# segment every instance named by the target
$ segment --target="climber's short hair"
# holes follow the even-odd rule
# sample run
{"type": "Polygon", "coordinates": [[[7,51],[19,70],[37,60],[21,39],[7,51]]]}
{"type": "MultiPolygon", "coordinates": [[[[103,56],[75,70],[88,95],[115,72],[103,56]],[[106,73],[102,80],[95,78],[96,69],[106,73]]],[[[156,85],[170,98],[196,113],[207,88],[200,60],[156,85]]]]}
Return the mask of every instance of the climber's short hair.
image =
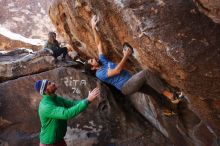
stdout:
{"type": "Polygon", "coordinates": [[[84,70],[86,74],[90,75],[95,76],[96,71],[94,70],[92,70],[92,65],[88,63],[88,62],[87,60],[84,64],[84,70]]]}

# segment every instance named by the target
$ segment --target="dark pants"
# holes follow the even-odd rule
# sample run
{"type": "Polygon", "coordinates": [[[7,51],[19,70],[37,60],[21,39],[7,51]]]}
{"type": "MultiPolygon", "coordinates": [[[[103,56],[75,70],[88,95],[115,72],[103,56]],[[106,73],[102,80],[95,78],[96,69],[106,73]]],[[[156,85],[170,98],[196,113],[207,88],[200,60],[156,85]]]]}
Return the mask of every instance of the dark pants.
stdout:
{"type": "Polygon", "coordinates": [[[138,91],[143,92],[140,90],[146,89],[142,87],[145,85],[147,85],[156,91],[160,94],[162,94],[165,89],[163,82],[161,81],[159,77],[149,70],[143,70],[134,75],[126,82],[124,84],[122,87],[121,92],[125,95],[129,95],[134,93],[138,91]]]}
{"type": "Polygon", "coordinates": [[[41,144],[41,142],[39,146],[67,146],[66,142],[63,140],[62,141],[54,144],[41,144]]]}
{"type": "Polygon", "coordinates": [[[61,55],[63,55],[62,58],[64,59],[66,57],[67,53],[67,47],[61,47],[53,51],[53,56],[56,58],[61,55]]]}

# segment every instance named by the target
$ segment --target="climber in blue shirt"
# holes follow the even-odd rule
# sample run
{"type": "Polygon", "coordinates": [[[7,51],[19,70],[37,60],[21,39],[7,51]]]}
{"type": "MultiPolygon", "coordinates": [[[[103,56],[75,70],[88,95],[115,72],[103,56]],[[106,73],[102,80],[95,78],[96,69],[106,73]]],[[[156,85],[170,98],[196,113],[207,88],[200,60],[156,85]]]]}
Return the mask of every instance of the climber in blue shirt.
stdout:
{"type": "MultiPolygon", "coordinates": [[[[126,70],[122,69],[119,74],[115,74],[111,76],[108,75],[111,73],[107,73],[111,70],[112,70],[116,69],[117,65],[114,63],[110,61],[102,54],[100,54],[99,57],[99,61],[100,61],[102,65],[96,72],[96,77],[97,77],[101,80],[116,87],[119,90],[121,90],[122,87],[125,82],[130,79],[132,75],[126,70]]],[[[90,61],[91,63],[91,60],[90,61]]]]}
{"type": "Polygon", "coordinates": [[[133,75],[126,70],[124,68],[126,62],[131,55],[133,51],[133,49],[128,43],[124,43],[123,48],[127,48],[123,50],[123,57],[121,61],[117,64],[114,63],[106,58],[103,53],[103,49],[101,40],[99,35],[97,31],[97,27],[96,25],[98,21],[96,17],[97,16],[94,16],[91,21],[92,28],[95,39],[95,41],[97,45],[99,55],[99,59],[89,59],[85,64],[85,70],[87,73],[95,75],[97,78],[104,82],[112,85],[122,92],[125,95],[129,95],[138,91],[141,91],[141,88],[146,84],[152,88],[160,94],[161,94],[168,98],[171,102],[175,104],[179,103],[180,100],[182,96],[182,94],[175,94],[169,90],[155,73],[154,73],[148,69],[143,70],[133,75]]]}

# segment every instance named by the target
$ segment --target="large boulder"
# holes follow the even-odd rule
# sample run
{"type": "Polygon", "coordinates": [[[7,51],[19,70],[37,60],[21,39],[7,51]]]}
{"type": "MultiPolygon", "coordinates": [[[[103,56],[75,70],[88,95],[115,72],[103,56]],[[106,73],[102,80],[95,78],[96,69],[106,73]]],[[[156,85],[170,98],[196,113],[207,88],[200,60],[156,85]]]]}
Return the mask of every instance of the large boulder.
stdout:
{"type": "MultiPolygon", "coordinates": [[[[220,101],[219,97],[220,93],[220,59],[220,52],[219,48],[220,44],[220,25],[215,23],[206,16],[198,11],[196,4],[191,0],[169,0],[165,1],[159,0],[152,1],[142,0],[133,1],[129,0],[117,1],[108,0],[104,1],[92,0],[55,0],[49,10],[50,17],[57,30],[72,46],[82,57],[97,57],[96,47],[90,24],[90,20],[93,14],[99,15],[100,21],[98,25],[99,33],[103,42],[105,54],[112,60],[118,62],[122,56],[121,50],[123,42],[127,41],[135,48],[133,56],[129,61],[127,68],[133,71],[147,68],[151,68],[156,72],[169,84],[182,90],[186,96],[185,104],[189,113],[183,118],[179,112],[180,119],[191,119],[192,116],[194,121],[184,120],[185,127],[186,131],[183,132],[182,128],[175,124],[176,129],[184,139],[190,139],[192,145],[219,145],[220,129],[220,120],[219,116],[220,110],[220,101]],[[203,137],[202,133],[207,133],[207,140],[203,137]]],[[[151,109],[140,108],[145,106],[148,101],[137,104],[139,97],[138,95],[133,102],[141,113],[151,109]]],[[[175,140],[175,134],[168,135],[174,138],[175,140]]],[[[165,136],[167,136],[164,131],[159,128],[165,136]]],[[[169,125],[166,130],[169,131],[169,125]]],[[[157,115],[159,119],[161,115],[157,115]]],[[[183,142],[187,145],[191,144],[183,142]]]]}
{"type": "MultiPolygon", "coordinates": [[[[158,96],[151,96],[141,93],[136,93],[129,97],[134,107],[153,125],[159,130],[174,143],[178,146],[187,145],[192,146],[190,145],[201,146],[209,146],[207,145],[219,146],[220,144],[220,140],[219,138],[207,125],[202,118],[198,117],[190,108],[190,105],[185,103],[181,103],[178,107],[169,107],[174,110],[177,114],[171,117],[168,117],[163,114],[163,110],[160,109],[165,106],[160,103],[159,105],[157,100],[156,102],[154,98],[158,98],[158,96]]],[[[161,102],[164,104],[166,103],[161,102]]]]}
{"type": "Polygon", "coordinates": [[[33,85],[36,80],[43,79],[48,79],[56,83],[58,87],[57,94],[65,97],[65,98],[77,100],[87,97],[89,91],[98,86],[101,88],[101,95],[94,103],[90,104],[86,111],[75,118],[69,121],[67,133],[65,139],[69,146],[77,145],[84,146],[90,146],[95,145],[99,146],[110,145],[130,145],[147,146],[145,145],[155,146],[160,145],[167,146],[172,144],[165,137],[145,120],[136,112],[132,108],[130,104],[127,103],[128,99],[124,99],[117,91],[112,92],[104,85],[94,78],[87,76],[80,71],[70,68],[63,67],[38,74],[27,76],[11,81],[5,82],[0,84],[0,112],[1,110],[0,119],[0,141],[2,145],[19,146],[17,145],[28,146],[37,146],[39,142],[39,137],[40,123],[37,112],[39,101],[41,100],[41,96],[34,90],[33,85]]]}
{"type": "Polygon", "coordinates": [[[51,54],[47,52],[42,50],[43,51],[34,52],[30,50],[24,49],[18,49],[13,51],[5,53],[0,53],[0,82],[7,81],[5,80],[17,78],[23,76],[41,72],[49,70],[55,68],[56,66],[54,59],[54,58],[51,54]]]}
{"type": "Polygon", "coordinates": [[[14,40],[9,38],[5,36],[0,34],[0,41],[1,39],[0,46],[0,51],[8,51],[15,50],[17,48],[29,48],[36,51],[37,50],[38,50],[44,46],[40,45],[32,45],[34,44],[27,43],[21,40],[14,40]]]}
{"type": "Polygon", "coordinates": [[[219,23],[220,23],[220,1],[218,0],[195,0],[195,2],[197,5],[200,11],[202,12],[211,18],[214,22],[219,23]]]}

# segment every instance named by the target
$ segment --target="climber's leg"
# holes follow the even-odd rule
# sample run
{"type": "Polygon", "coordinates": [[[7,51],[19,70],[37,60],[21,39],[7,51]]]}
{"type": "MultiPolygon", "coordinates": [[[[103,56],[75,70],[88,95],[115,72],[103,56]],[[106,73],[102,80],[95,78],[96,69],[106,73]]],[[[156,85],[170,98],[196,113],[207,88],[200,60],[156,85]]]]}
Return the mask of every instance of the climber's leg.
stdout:
{"type": "Polygon", "coordinates": [[[159,93],[163,95],[168,98],[171,102],[175,104],[179,103],[181,99],[179,98],[180,94],[179,96],[175,90],[175,92],[171,92],[158,76],[154,73],[149,70],[145,70],[145,78],[146,84],[148,84],[150,86],[159,93]]]}
{"type": "Polygon", "coordinates": [[[173,103],[177,104],[180,100],[176,100],[174,94],[170,91],[168,89],[157,75],[149,70],[144,70],[134,75],[123,85],[121,90],[124,95],[129,95],[134,93],[140,90],[144,84],[146,84],[152,88],[160,94],[161,94],[167,97],[173,103]]]}
{"type": "Polygon", "coordinates": [[[132,76],[122,87],[121,92],[125,95],[129,95],[133,93],[138,91],[145,83],[145,78],[144,80],[145,76],[144,78],[145,74],[144,71],[140,71],[140,72],[132,76]]]}
{"type": "Polygon", "coordinates": [[[144,77],[145,83],[151,87],[158,92],[158,93],[163,94],[164,91],[166,91],[166,88],[164,84],[159,77],[159,76],[156,75],[156,74],[149,70],[144,70],[144,75],[145,73],[144,77]]]}
{"type": "Polygon", "coordinates": [[[121,90],[123,94],[128,95],[133,93],[139,91],[144,84],[146,84],[153,88],[156,91],[161,94],[162,94],[165,89],[165,88],[162,82],[155,74],[148,70],[143,70],[138,73],[134,75],[123,85],[122,90],[121,90]]]}

